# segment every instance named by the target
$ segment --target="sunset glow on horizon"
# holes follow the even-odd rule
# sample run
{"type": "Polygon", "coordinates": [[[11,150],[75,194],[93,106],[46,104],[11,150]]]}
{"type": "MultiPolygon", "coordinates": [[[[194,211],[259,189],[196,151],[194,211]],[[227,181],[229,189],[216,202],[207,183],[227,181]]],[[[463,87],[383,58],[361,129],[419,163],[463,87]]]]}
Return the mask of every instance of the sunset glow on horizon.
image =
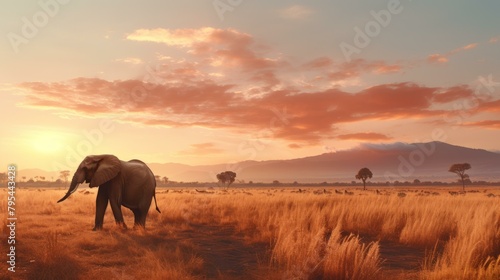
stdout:
{"type": "Polygon", "coordinates": [[[84,2],[46,0],[38,2],[3,4],[2,27],[0,91],[2,165],[17,164],[19,169],[38,168],[49,171],[76,167],[87,154],[114,154],[123,160],[137,158],[150,163],[170,162],[199,165],[245,161],[298,158],[352,148],[364,143],[423,142],[438,140],[460,146],[500,151],[500,36],[499,1],[487,1],[481,5],[464,1],[441,3],[387,0],[362,4],[355,1],[325,1],[319,4],[300,1],[267,2],[263,1],[155,1],[146,5],[131,1],[84,2]],[[436,128],[444,131],[439,140],[432,137],[436,128]]]}

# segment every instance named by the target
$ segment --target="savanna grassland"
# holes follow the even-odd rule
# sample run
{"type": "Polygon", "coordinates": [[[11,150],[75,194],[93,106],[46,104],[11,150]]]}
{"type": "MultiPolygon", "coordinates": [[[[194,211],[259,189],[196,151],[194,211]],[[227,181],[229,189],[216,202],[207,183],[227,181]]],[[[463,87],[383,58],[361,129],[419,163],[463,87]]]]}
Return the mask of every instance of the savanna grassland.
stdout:
{"type": "MultiPolygon", "coordinates": [[[[96,189],[82,188],[63,203],[55,203],[67,190],[43,189],[18,189],[16,195],[18,223],[16,234],[17,263],[15,273],[8,272],[5,265],[6,239],[2,238],[2,263],[1,279],[500,279],[500,189],[475,187],[473,192],[451,195],[448,189],[438,189],[429,187],[369,190],[346,188],[292,187],[272,188],[233,188],[226,191],[220,189],[168,188],[157,188],[158,205],[163,213],[157,213],[151,206],[145,230],[132,229],[133,213],[123,207],[124,218],[130,229],[122,230],[115,227],[111,209],[107,209],[103,231],[93,233],[96,189]]],[[[0,191],[0,207],[5,224],[7,207],[5,189],[0,191]]],[[[4,224],[1,234],[6,237],[7,229],[4,224]]]]}

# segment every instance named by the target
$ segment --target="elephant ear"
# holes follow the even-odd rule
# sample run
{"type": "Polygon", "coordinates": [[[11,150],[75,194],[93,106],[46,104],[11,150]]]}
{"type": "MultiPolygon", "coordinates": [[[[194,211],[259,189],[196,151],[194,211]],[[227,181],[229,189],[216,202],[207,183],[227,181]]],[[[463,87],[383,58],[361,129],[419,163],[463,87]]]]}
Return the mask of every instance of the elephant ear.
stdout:
{"type": "Polygon", "coordinates": [[[101,185],[107,182],[117,176],[120,171],[121,166],[120,161],[116,156],[110,155],[103,155],[99,156],[95,156],[92,158],[96,161],[98,161],[97,168],[92,178],[90,183],[90,187],[96,187],[101,185]]]}

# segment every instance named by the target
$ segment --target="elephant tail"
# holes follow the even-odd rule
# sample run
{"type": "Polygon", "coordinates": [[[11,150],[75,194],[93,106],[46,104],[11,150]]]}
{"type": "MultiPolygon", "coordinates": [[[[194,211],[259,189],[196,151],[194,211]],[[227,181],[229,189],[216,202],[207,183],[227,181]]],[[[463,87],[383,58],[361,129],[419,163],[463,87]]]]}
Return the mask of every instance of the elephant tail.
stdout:
{"type": "Polygon", "coordinates": [[[158,207],[157,205],[156,196],[154,193],[153,197],[155,202],[156,209],[160,214],[161,212],[158,207]]]}

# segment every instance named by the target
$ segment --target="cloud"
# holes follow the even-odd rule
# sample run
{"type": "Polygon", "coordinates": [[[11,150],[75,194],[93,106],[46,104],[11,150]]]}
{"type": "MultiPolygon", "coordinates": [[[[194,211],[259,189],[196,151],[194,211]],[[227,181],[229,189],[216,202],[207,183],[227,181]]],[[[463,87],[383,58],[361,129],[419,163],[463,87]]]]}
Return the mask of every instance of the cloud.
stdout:
{"type": "MultiPolygon", "coordinates": [[[[305,92],[291,88],[276,90],[269,90],[256,97],[248,97],[235,90],[235,86],[230,84],[218,84],[212,81],[198,81],[158,84],[151,84],[136,80],[124,80],[110,81],[94,78],[78,78],[64,82],[50,83],[33,82],[20,84],[19,88],[24,96],[24,106],[62,111],[92,117],[113,117],[120,121],[151,125],[183,127],[196,126],[229,130],[237,133],[246,134],[252,132],[265,131],[264,137],[283,139],[302,145],[316,144],[324,139],[331,139],[337,136],[336,127],[341,124],[374,120],[430,118],[443,115],[446,111],[432,109],[432,100],[444,93],[449,101],[463,96],[464,88],[460,87],[446,89],[425,87],[409,83],[387,84],[375,86],[353,93],[345,92],[339,89],[305,92]]],[[[372,134],[363,137],[377,137],[372,134]]]]}
{"type": "Polygon", "coordinates": [[[204,155],[219,154],[224,152],[224,150],[216,147],[215,143],[205,142],[207,143],[192,144],[190,148],[189,149],[178,152],[179,155],[190,155],[195,156],[200,155],[204,155]]]}
{"type": "MultiPolygon", "coordinates": [[[[159,65],[146,67],[147,74],[141,79],[117,80],[113,81],[82,77],[60,82],[47,83],[37,82],[22,83],[17,86],[24,97],[23,106],[61,111],[68,114],[76,114],[89,117],[111,117],[120,121],[152,126],[189,127],[196,126],[227,130],[244,135],[262,132],[262,137],[276,138],[291,141],[292,149],[315,144],[323,140],[339,137],[337,127],[347,123],[386,120],[435,119],[454,110],[446,107],[448,103],[471,97],[473,92],[467,85],[447,88],[427,87],[411,83],[381,84],[352,92],[348,92],[338,85],[359,79],[363,75],[382,75],[401,72],[404,66],[384,61],[370,61],[361,59],[337,63],[332,58],[324,56],[296,65],[278,55],[273,55],[274,51],[257,43],[251,35],[232,29],[219,29],[206,27],[197,29],[139,29],[128,35],[127,39],[136,41],[161,43],[185,51],[186,55],[179,59],[157,54],[159,65]]],[[[482,101],[471,112],[499,110],[500,106],[493,101],[486,103],[482,101]]],[[[384,135],[370,134],[343,134],[344,138],[370,138],[384,140],[384,135]]],[[[206,146],[207,151],[216,147],[206,146]]],[[[198,148],[194,146],[189,150],[193,151],[198,148]]]]}
{"type": "Polygon", "coordinates": [[[500,121],[498,120],[482,120],[484,121],[470,122],[466,123],[463,125],[469,126],[485,128],[490,129],[500,129],[500,121]]]}
{"type": "MultiPolygon", "coordinates": [[[[500,100],[494,100],[490,101],[484,101],[480,103],[478,107],[479,111],[492,112],[500,112],[500,100]]],[[[477,100],[480,101],[482,100],[477,100]]]]}
{"type": "Polygon", "coordinates": [[[393,138],[383,134],[370,132],[366,132],[368,133],[357,133],[338,135],[336,138],[343,140],[352,140],[371,141],[381,141],[390,140],[393,138]]]}
{"type": "Polygon", "coordinates": [[[154,29],[139,29],[128,35],[126,39],[136,41],[162,43],[171,46],[188,49],[188,53],[205,59],[204,63],[214,66],[229,67],[242,67],[248,70],[253,70],[273,67],[277,65],[277,60],[272,58],[266,57],[257,51],[257,47],[252,36],[234,29],[218,29],[210,27],[195,29],[164,29],[160,28],[154,29]]]}
{"type": "Polygon", "coordinates": [[[475,48],[480,44],[476,43],[472,43],[467,45],[452,51],[452,53],[455,53],[463,51],[470,50],[475,48]]]}
{"type": "Polygon", "coordinates": [[[427,60],[431,63],[446,63],[450,60],[445,56],[440,54],[432,54],[428,56],[427,60]]]}
{"type": "Polygon", "coordinates": [[[289,148],[294,149],[298,149],[302,148],[302,146],[296,143],[292,143],[288,145],[289,148]]]}
{"type": "Polygon", "coordinates": [[[471,91],[470,87],[461,85],[463,86],[457,86],[445,89],[444,91],[434,96],[433,101],[439,103],[447,103],[459,100],[459,99],[470,98],[474,95],[473,91],[471,91]]]}
{"type": "Polygon", "coordinates": [[[185,55],[182,60],[177,61],[168,56],[158,55],[160,67],[155,71],[154,79],[161,83],[210,81],[217,80],[217,82],[236,85],[234,91],[239,91],[248,96],[260,96],[272,90],[293,87],[299,90],[315,90],[331,87],[333,83],[337,85],[346,85],[356,83],[362,74],[381,75],[390,74],[402,71],[403,66],[382,61],[369,61],[360,59],[349,62],[334,63],[332,58],[325,56],[316,58],[296,66],[294,62],[285,58],[278,52],[257,42],[251,35],[234,29],[220,29],[209,27],[194,29],[138,29],[128,35],[127,39],[136,41],[161,43],[185,51],[185,55]]]}
{"type": "Polygon", "coordinates": [[[313,10],[307,7],[300,5],[293,5],[291,6],[283,9],[279,11],[279,15],[283,18],[295,20],[301,20],[307,18],[313,14],[313,10]]]}
{"type": "Polygon", "coordinates": [[[319,74],[311,83],[317,84],[320,80],[331,82],[340,82],[357,79],[364,74],[369,74],[380,75],[397,73],[403,71],[403,66],[398,64],[389,64],[383,61],[369,61],[362,59],[358,59],[347,62],[336,64],[328,57],[320,57],[303,64],[301,68],[304,71],[310,71],[313,73],[319,74]],[[319,73],[313,71],[320,71],[319,73]]]}
{"type": "Polygon", "coordinates": [[[308,62],[303,65],[304,68],[312,69],[328,67],[333,65],[333,61],[331,58],[327,57],[323,56],[325,57],[320,57],[312,60],[308,62]]]}
{"type": "Polygon", "coordinates": [[[143,63],[142,59],[133,57],[126,57],[128,58],[123,58],[115,59],[115,61],[120,62],[131,64],[138,65],[136,64],[141,64],[143,63]]]}
{"type": "Polygon", "coordinates": [[[449,62],[449,57],[458,53],[474,49],[480,44],[478,43],[472,43],[462,47],[452,50],[444,54],[440,54],[438,53],[432,54],[427,57],[427,61],[430,63],[445,63],[449,62]]]}
{"type": "Polygon", "coordinates": [[[160,43],[164,43],[171,46],[190,47],[194,45],[194,44],[207,42],[216,29],[209,27],[197,29],[177,29],[173,30],[160,28],[152,29],[139,29],[130,34],[126,37],[128,40],[153,42],[160,43]]]}

